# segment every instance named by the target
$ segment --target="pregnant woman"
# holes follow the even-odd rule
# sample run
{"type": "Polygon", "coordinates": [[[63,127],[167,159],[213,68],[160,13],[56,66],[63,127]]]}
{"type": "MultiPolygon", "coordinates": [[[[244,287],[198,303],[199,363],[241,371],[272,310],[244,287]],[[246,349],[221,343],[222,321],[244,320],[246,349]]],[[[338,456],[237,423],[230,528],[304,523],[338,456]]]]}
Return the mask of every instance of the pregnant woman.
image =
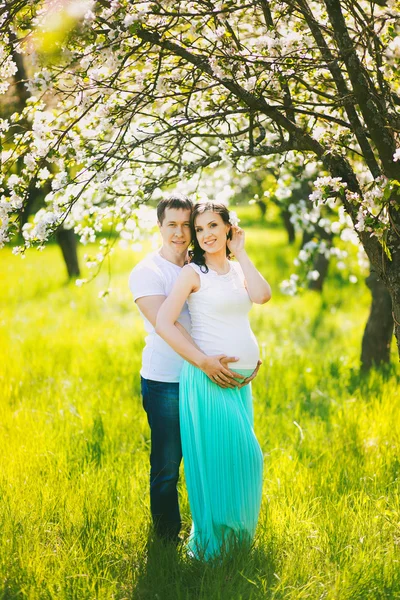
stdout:
{"type": "Polygon", "coordinates": [[[193,522],[189,543],[190,552],[197,558],[211,559],[230,549],[237,543],[249,543],[253,538],[260,508],[262,487],[262,453],[254,432],[251,387],[244,379],[241,387],[219,387],[230,382],[222,373],[212,380],[201,370],[206,356],[217,354],[235,356],[238,360],[229,364],[230,370],[248,378],[254,370],[259,358],[258,345],[249,323],[248,313],[253,303],[263,304],[271,298],[270,286],[252,263],[245,250],[245,236],[243,230],[229,222],[229,212],[225,205],[208,202],[197,204],[194,208],[191,221],[194,248],[190,263],[183,268],[173,289],[159,310],[156,331],[186,361],[180,376],[180,424],[186,481],[193,522]],[[181,310],[187,300],[192,324],[192,343],[174,326],[181,310]],[[232,253],[237,261],[229,260],[232,253]]]}

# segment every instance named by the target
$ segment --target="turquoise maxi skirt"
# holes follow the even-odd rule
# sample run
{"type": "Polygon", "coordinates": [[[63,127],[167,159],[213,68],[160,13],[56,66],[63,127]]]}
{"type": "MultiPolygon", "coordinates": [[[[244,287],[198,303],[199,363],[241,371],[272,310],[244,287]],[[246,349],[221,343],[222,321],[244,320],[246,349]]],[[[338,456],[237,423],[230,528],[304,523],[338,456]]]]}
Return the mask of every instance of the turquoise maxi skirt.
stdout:
{"type": "MultiPolygon", "coordinates": [[[[233,545],[244,542],[250,543],[254,535],[261,503],[263,458],[261,450],[253,429],[253,409],[250,383],[240,389],[221,388],[215,384],[199,369],[185,362],[180,379],[180,424],[185,476],[193,522],[189,542],[189,551],[194,557],[206,560],[220,555],[232,549],[233,545]]],[[[237,371],[245,375],[250,371],[237,371]]]]}

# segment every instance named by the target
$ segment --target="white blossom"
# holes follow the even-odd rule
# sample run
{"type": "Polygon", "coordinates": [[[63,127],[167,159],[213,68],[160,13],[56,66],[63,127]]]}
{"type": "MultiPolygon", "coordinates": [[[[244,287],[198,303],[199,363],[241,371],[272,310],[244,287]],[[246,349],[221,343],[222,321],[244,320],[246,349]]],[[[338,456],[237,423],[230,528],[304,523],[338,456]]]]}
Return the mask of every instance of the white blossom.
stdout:
{"type": "MultiPolygon", "coordinates": [[[[314,270],[312,264],[318,253],[348,265],[349,258],[338,255],[335,238],[361,246],[357,233],[365,231],[381,240],[391,226],[388,211],[393,181],[372,177],[353,131],[339,123],[346,117],[343,105],[335,100],[329,106],[329,94],[321,100],[317,89],[334,90],[332,80],[300,11],[288,11],[286,3],[270,2],[273,29],[266,29],[261,8],[256,2],[252,10],[218,1],[214,3],[215,19],[205,14],[198,3],[164,0],[158,12],[150,2],[128,3],[116,0],[100,3],[76,0],[39,4],[32,20],[24,14],[24,35],[13,45],[6,36],[0,41],[0,92],[6,90],[16,68],[11,51],[29,52],[30,62],[28,88],[32,94],[22,112],[0,121],[0,132],[12,149],[3,145],[4,195],[0,205],[0,244],[10,237],[16,213],[21,208],[32,181],[44,189],[44,183],[51,181],[51,190],[44,199],[45,211],[32,218],[23,231],[26,245],[43,244],[59,222],[74,229],[84,244],[92,243],[104,235],[104,226],[117,232],[128,247],[139,244],[143,235],[151,235],[156,223],[154,208],[148,213],[145,205],[151,196],[153,203],[176,183],[176,189],[196,199],[206,195],[226,203],[252,183],[254,171],[260,168],[276,175],[276,182],[268,181],[268,194],[283,210],[288,207],[294,227],[313,236],[313,242],[305,245],[296,259],[300,280],[289,280],[288,289],[300,288],[314,270]],[[289,140],[284,128],[279,129],[269,112],[255,109],[252,128],[245,103],[235,96],[236,85],[247,91],[250,104],[263,99],[271,106],[282,103],[282,84],[287,80],[297,106],[317,107],[312,117],[304,111],[296,115],[296,123],[318,143],[324,155],[345,156],[359,183],[359,193],[349,190],[341,178],[328,176],[315,154],[292,150],[279,155],[256,156],[259,151],[289,140]],[[43,30],[53,10],[59,15],[68,14],[77,25],[59,61],[45,60],[34,46],[35,31],[43,30]],[[137,43],[135,24],[152,34],[197,56],[200,62],[195,66],[182,55],[145,41],[137,43]],[[343,195],[353,217],[357,215],[356,228],[343,207],[343,195]],[[303,83],[298,91],[290,78],[294,72],[303,83]],[[320,228],[331,238],[328,244],[319,241],[320,228]],[[176,14],[174,26],[164,13],[170,11],[176,14]]],[[[385,53],[380,72],[390,93],[398,94],[399,35],[392,27],[398,11],[393,0],[388,0],[386,7],[378,7],[367,26],[378,34],[385,53]]],[[[347,10],[350,35],[359,54],[370,29],[361,30],[362,15],[357,22],[347,10]]],[[[311,3],[315,22],[326,31],[330,28],[323,3],[311,3]]],[[[370,74],[376,72],[375,58],[366,46],[362,59],[370,74]]],[[[110,249],[106,243],[90,262],[99,264],[110,249]]],[[[400,161],[400,149],[395,150],[393,161],[400,161]]],[[[340,64],[347,81],[346,66],[340,64]]]]}
{"type": "Polygon", "coordinates": [[[20,179],[18,175],[14,174],[12,174],[8,179],[7,181],[8,185],[11,189],[20,183],[20,179]]]}
{"type": "Polygon", "coordinates": [[[288,280],[284,280],[280,285],[280,289],[283,294],[293,296],[298,292],[298,279],[299,279],[297,274],[292,274],[288,280]]]}
{"type": "Polygon", "coordinates": [[[17,65],[13,60],[8,48],[7,47],[8,38],[5,35],[4,40],[0,42],[0,95],[5,93],[8,89],[10,84],[7,80],[13,76],[17,71],[17,65]]]}
{"type": "Polygon", "coordinates": [[[317,270],[313,270],[307,273],[307,279],[312,280],[310,281],[315,281],[319,279],[320,278],[320,274],[317,270]]]}
{"type": "Polygon", "coordinates": [[[363,208],[361,207],[360,206],[357,217],[357,222],[355,226],[355,227],[357,230],[357,231],[361,232],[365,230],[365,212],[363,208]]]}
{"type": "Polygon", "coordinates": [[[236,226],[239,224],[240,220],[237,215],[236,211],[230,211],[229,214],[229,221],[232,226],[236,226]]]}
{"type": "Polygon", "coordinates": [[[47,167],[42,167],[38,172],[38,178],[42,180],[43,180],[47,179],[50,175],[50,172],[47,167]]]}

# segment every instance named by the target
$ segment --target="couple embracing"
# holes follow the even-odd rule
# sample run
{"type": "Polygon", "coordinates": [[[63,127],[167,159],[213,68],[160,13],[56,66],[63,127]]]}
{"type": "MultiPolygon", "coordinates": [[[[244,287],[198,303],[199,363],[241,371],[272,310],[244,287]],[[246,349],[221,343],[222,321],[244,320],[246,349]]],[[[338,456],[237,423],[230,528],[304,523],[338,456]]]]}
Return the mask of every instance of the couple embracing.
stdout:
{"type": "Polygon", "coordinates": [[[177,542],[181,525],[177,489],[180,462],[183,454],[186,483],[193,522],[188,544],[190,555],[207,560],[221,555],[238,543],[250,543],[254,535],[261,503],[263,462],[261,450],[253,430],[253,412],[250,382],[256,374],[260,363],[258,345],[249,323],[248,313],[253,303],[263,304],[271,298],[270,286],[257,270],[245,251],[244,231],[229,220],[229,212],[225,205],[209,202],[193,205],[188,198],[172,197],[160,202],[157,208],[158,224],[162,238],[161,248],[141,261],[132,271],[129,282],[135,301],[144,319],[147,336],[142,358],[141,385],[143,401],[151,431],[150,480],[150,499],[152,518],[156,534],[163,539],[177,542]],[[190,243],[194,248],[187,253],[190,243]]]}

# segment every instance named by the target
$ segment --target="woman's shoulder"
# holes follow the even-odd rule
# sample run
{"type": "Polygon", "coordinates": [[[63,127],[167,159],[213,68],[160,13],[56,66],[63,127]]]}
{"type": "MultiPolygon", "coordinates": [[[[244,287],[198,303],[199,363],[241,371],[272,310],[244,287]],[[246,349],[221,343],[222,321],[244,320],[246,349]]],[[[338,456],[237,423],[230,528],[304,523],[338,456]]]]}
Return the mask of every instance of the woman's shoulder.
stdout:
{"type": "Polygon", "coordinates": [[[182,268],[181,273],[181,278],[194,279],[194,277],[197,281],[200,273],[199,266],[193,263],[186,263],[182,268]]]}
{"type": "Polygon", "coordinates": [[[193,262],[189,262],[182,268],[185,269],[188,271],[195,272],[199,275],[202,273],[200,267],[200,266],[193,262]]]}
{"type": "Polygon", "coordinates": [[[201,282],[199,274],[196,269],[192,268],[191,263],[189,263],[183,266],[179,277],[182,285],[190,287],[192,292],[195,292],[199,290],[201,285],[201,282]]]}

